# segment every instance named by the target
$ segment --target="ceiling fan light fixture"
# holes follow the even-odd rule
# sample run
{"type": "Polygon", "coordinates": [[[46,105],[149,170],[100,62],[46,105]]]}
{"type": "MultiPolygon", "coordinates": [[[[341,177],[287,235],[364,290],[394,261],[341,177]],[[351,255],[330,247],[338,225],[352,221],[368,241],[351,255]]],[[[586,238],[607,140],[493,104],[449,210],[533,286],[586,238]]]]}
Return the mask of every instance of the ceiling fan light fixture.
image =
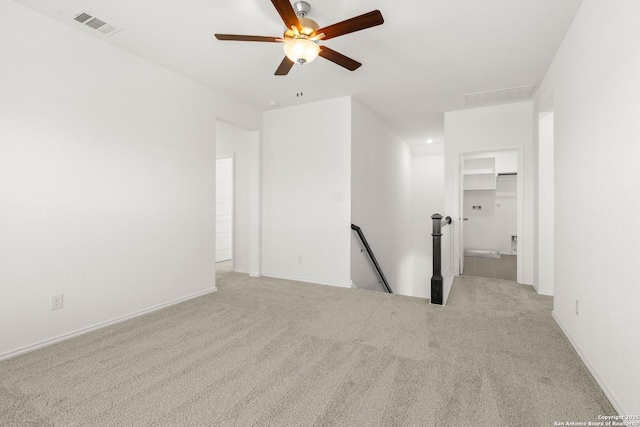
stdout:
{"type": "Polygon", "coordinates": [[[282,37],[275,37],[248,35],[224,34],[214,34],[218,40],[257,42],[282,43],[285,56],[273,75],[280,76],[287,75],[295,63],[304,64],[312,61],[319,56],[350,71],[355,71],[363,64],[325,46],[320,47],[317,43],[321,40],[327,40],[380,25],[385,22],[379,10],[375,10],[322,28],[313,20],[306,17],[311,8],[306,1],[297,1],[292,5],[289,0],[270,0],[282,19],[286,29],[282,37]]]}
{"type": "Polygon", "coordinates": [[[302,64],[309,63],[317,58],[321,50],[318,44],[315,42],[305,38],[295,38],[285,42],[283,46],[285,54],[292,62],[302,64]]]}

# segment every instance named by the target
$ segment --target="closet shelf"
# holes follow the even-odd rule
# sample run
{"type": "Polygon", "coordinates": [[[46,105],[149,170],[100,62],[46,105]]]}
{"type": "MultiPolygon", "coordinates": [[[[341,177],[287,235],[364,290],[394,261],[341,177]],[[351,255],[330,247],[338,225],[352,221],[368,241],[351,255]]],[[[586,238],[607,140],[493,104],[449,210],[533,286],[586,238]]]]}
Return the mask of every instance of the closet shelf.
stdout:
{"type": "Polygon", "coordinates": [[[462,173],[465,175],[480,175],[491,174],[495,175],[496,174],[495,169],[491,169],[487,168],[488,169],[482,169],[466,170],[462,173]]]}
{"type": "Polygon", "coordinates": [[[464,190],[494,190],[497,188],[496,159],[495,157],[484,157],[482,158],[472,158],[464,160],[463,179],[464,180],[463,185],[464,190]]]}

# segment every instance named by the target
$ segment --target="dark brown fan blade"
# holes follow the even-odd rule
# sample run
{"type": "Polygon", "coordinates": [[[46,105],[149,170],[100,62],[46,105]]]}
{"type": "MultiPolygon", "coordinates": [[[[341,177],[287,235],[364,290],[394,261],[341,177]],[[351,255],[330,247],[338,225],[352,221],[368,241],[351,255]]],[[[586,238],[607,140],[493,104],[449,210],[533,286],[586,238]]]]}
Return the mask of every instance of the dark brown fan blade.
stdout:
{"type": "Polygon", "coordinates": [[[301,30],[301,26],[299,22],[298,18],[289,0],[270,0],[280,15],[287,29],[291,29],[292,25],[301,30]]]}
{"type": "Polygon", "coordinates": [[[221,34],[215,34],[215,36],[218,40],[229,41],[241,41],[264,42],[279,42],[283,40],[276,37],[260,36],[243,35],[221,34]]]}
{"type": "Polygon", "coordinates": [[[289,59],[285,56],[275,73],[275,75],[283,76],[288,74],[291,68],[293,67],[294,63],[289,59]]]}
{"type": "Polygon", "coordinates": [[[324,46],[322,46],[319,55],[320,56],[345,68],[351,71],[353,71],[360,67],[362,64],[346,56],[324,46]]]}
{"type": "Polygon", "coordinates": [[[378,9],[370,12],[323,28],[317,30],[316,34],[325,33],[323,40],[326,40],[343,35],[383,24],[384,20],[380,11],[378,9]]]}

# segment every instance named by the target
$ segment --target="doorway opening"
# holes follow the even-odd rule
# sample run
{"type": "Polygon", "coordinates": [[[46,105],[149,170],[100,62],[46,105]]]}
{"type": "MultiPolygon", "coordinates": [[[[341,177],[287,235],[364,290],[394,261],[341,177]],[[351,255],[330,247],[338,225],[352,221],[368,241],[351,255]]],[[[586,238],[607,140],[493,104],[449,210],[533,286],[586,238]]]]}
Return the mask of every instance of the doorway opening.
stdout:
{"type": "Polygon", "coordinates": [[[518,194],[518,150],[497,151],[465,154],[462,159],[462,169],[461,210],[463,217],[461,228],[461,274],[514,281],[518,280],[518,217],[519,213],[518,194]]]}
{"type": "Polygon", "coordinates": [[[234,266],[234,202],[234,167],[233,156],[216,158],[216,261],[216,270],[233,270],[234,266]]]}

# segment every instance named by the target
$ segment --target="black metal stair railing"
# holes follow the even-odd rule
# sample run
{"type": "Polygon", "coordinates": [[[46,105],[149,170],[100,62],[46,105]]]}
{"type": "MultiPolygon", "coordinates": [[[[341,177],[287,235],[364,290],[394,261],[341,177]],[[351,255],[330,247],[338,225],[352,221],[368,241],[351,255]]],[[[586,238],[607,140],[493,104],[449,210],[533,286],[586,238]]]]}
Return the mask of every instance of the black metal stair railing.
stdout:
{"type": "Polygon", "coordinates": [[[358,235],[374,266],[385,288],[388,293],[393,293],[386,278],[383,273],[363,233],[360,227],[356,226],[358,225],[351,224],[351,229],[355,231],[358,235]]]}

